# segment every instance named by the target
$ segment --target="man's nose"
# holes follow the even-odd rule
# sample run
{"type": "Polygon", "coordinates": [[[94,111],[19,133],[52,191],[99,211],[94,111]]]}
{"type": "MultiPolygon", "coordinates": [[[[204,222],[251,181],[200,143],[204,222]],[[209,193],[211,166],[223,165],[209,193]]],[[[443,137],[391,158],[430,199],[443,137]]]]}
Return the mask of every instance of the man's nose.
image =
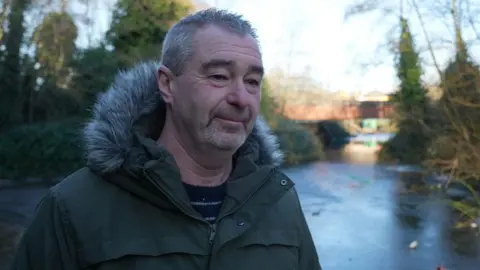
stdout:
{"type": "Polygon", "coordinates": [[[243,80],[233,85],[231,90],[227,97],[227,102],[232,105],[238,107],[246,107],[248,104],[249,96],[250,94],[247,89],[245,84],[243,80]]]}

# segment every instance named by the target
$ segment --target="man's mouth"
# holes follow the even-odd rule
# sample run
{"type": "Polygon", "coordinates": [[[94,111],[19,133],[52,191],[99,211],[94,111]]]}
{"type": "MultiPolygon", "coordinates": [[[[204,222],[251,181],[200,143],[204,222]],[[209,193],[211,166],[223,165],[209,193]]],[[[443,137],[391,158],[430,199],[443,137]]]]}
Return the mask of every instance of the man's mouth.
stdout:
{"type": "Polygon", "coordinates": [[[235,119],[227,118],[217,117],[217,119],[222,121],[223,122],[230,124],[234,124],[238,125],[242,124],[242,126],[244,122],[242,121],[237,120],[235,119]]]}
{"type": "Polygon", "coordinates": [[[244,123],[248,121],[248,118],[243,116],[239,116],[233,115],[232,116],[228,115],[219,115],[215,117],[217,118],[226,121],[231,122],[244,123]]]}
{"type": "Polygon", "coordinates": [[[246,121],[243,120],[238,118],[233,118],[219,117],[215,117],[215,119],[219,120],[219,121],[222,125],[223,126],[229,130],[237,132],[239,129],[243,129],[243,128],[245,125],[246,121]]]}

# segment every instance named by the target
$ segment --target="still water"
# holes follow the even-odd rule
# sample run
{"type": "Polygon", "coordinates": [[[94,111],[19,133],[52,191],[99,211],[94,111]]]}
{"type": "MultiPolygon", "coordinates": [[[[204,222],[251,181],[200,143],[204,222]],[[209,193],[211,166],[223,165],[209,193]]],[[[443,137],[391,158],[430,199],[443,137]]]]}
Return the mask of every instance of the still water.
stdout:
{"type": "Polygon", "coordinates": [[[400,166],[375,166],[375,153],[379,146],[374,142],[389,139],[388,134],[377,137],[374,135],[358,137],[341,150],[327,153],[327,161],[314,163],[284,170],[296,183],[296,188],[300,195],[305,214],[314,238],[322,266],[324,270],[434,270],[440,267],[450,270],[480,270],[480,239],[475,230],[471,228],[463,229],[453,229],[453,216],[447,200],[437,191],[423,192],[413,192],[408,188],[421,182],[421,175],[400,166]],[[414,250],[408,247],[414,240],[418,244],[414,250]]]}

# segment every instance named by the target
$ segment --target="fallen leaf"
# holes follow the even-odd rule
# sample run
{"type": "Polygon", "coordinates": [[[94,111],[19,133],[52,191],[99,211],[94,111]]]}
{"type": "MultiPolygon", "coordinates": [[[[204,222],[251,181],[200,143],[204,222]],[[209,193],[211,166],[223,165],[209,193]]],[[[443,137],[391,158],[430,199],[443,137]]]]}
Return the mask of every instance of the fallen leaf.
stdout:
{"type": "Polygon", "coordinates": [[[456,223],[454,227],[456,229],[463,229],[468,227],[472,225],[467,221],[460,221],[456,222],[456,223]]]}
{"type": "Polygon", "coordinates": [[[418,241],[414,240],[416,241],[411,242],[409,246],[410,249],[416,249],[418,245],[418,241]]]}

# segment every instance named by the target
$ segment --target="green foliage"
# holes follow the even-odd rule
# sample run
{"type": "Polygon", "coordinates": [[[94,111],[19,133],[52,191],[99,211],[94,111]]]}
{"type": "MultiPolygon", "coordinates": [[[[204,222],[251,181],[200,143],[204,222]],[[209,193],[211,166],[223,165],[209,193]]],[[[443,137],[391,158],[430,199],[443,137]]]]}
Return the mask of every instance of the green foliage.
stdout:
{"type": "MultiPolygon", "coordinates": [[[[401,125],[402,120],[415,117],[411,114],[415,114],[414,110],[419,108],[421,109],[425,107],[427,100],[427,90],[423,87],[421,79],[423,72],[420,66],[418,53],[416,52],[414,42],[406,19],[402,18],[401,21],[402,31],[399,46],[399,55],[396,68],[397,70],[397,76],[400,81],[400,85],[399,90],[393,96],[393,101],[399,114],[403,116],[404,119],[399,119],[399,125],[401,125]]],[[[420,111],[421,115],[424,112],[420,111]]]]}
{"type": "Polygon", "coordinates": [[[118,72],[120,64],[118,58],[113,51],[109,51],[102,44],[100,46],[79,51],[78,51],[73,60],[71,66],[76,72],[72,79],[72,88],[82,93],[82,106],[89,109],[96,99],[98,93],[106,90],[113,81],[114,76],[118,72]]]}
{"type": "Polygon", "coordinates": [[[293,121],[280,117],[277,121],[277,125],[273,131],[278,137],[280,148],[285,153],[285,165],[289,166],[309,162],[321,159],[324,157],[323,147],[319,139],[311,132],[293,121]]]}
{"type": "Polygon", "coordinates": [[[379,154],[379,160],[394,160],[406,163],[418,164],[424,159],[427,151],[430,139],[425,126],[428,112],[427,91],[422,84],[421,77],[423,73],[419,63],[419,58],[418,54],[415,50],[414,42],[406,19],[401,18],[401,33],[399,45],[398,59],[396,67],[400,85],[399,89],[393,96],[392,101],[395,107],[396,111],[395,123],[398,128],[397,134],[389,141],[385,143],[379,154]]]}
{"type": "MultiPolygon", "coordinates": [[[[2,91],[2,97],[0,101],[0,107],[6,116],[0,117],[7,120],[5,124],[0,123],[0,130],[9,128],[28,123],[62,119],[83,110],[79,106],[80,94],[68,88],[72,71],[68,66],[75,48],[75,40],[77,36],[77,28],[71,16],[66,13],[53,12],[46,15],[43,22],[36,27],[30,40],[35,46],[35,55],[31,56],[27,54],[17,59],[10,59],[10,64],[2,62],[3,71],[0,78],[2,83],[8,91],[2,91]],[[40,62],[40,70],[34,66],[40,62]],[[40,78],[43,83],[38,85],[40,78]],[[10,88],[12,84],[16,86],[10,88]]],[[[19,7],[19,12],[23,13],[28,5],[24,2],[25,6],[19,7]]],[[[13,43],[10,44],[12,52],[19,53],[13,43]]],[[[8,37],[16,35],[23,35],[23,32],[13,33],[9,32],[8,37]]],[[[19,25],[13,28],[23,29],[19,25]]],[[[32,45],[22,43],[21,45],[32,45]]]]}
{"type": "Polygon", "coordinates": [[[456,53],[452,60],[443,72],[441,84],[443,94],[438,103],[437,123],[442,123],[431,128],[437,136],[430,145],[428,155],[424,163],[430,170],[450,177],[449,183],[460,184],[473,195],[473,201],[465,198],[452,204],[455,209],[461,213],[468,222],[480,217],[480,198],[478,194],[480,187],[480,141],[478,134],[480,134],[480,69],[470,58],[459,29],[456,28],[456,53]]]}
{"type": "Polygon", "coordinates": [[[21,58],[20,51],[25,30],[23,23],[24,21],[24,13],[28,5],[28,0],[18,0],[11,2],[10,11],[8,15],[8,23],[9,33],[2,42],[5,47],[5,56],[2,60],[2,65],[0,73],[0,82],[2,98],[0,100],[0,130],[8,128],[21,122],[21,110],[16,101],[18,99],[21,88],[21,58]]]}
{"type": "Polygon", "coordinates": [[[480,183],[480,170],[478,166],[480,162],[479,149],[480,151],[480,139],[477,134],[480,134],[480,112],[478,108],[480,107],[480,72],[477,66],[466,58],[462,57],[456,57],[445,70],[443,76],[442,87],[445,93],[439,101],[439,105],[441,109],[438,116],[444,125],[435,127],[434,132],[442,135],[435,139],[431,145],[428,157],[426,164],[433,170],[450,175],[457,181],[463,181],[467,184],[475,183],[480,183]]]}
{"type": "Polygon", "coordinates": [[[130,66],[131,64],[144,59],[158,57],[161,51],[161,45],[169,28],[181,18],[188,14],[192,9],[190,2],[177,0],[164,0],[160,1],[156,0],[119,0],[114,11],[111,26],[106,37],[110,44],[114,46],[116,52],[125,66],[130,66]]]}
{"type": "Polygon", "coordinates": [[[473,203],[466,202],[462,201],[452,201],[452,206],[464,216],[470,220],[474,220],[478,217],[480,217],[480,208],[479,208],[473,203]]]}
{"type": "Polygon", "coordinates": [[[36,53],[38,61],[44,68],[47,74],[52,75],[58,75],[59,72],[64,71],[65,65],[71,61],[75,47],[75,43],[78,33],[77,27],[74,22],[72,17],[67,13],[61,12],[63,13],[52,12],[46,16],[41,24],[37,26],[33,34],[32,40],[36,47],[36,53]]]}
{"type": "Polygon", "coordinates": [[[260,107],[260,111],[263,116],[267,121],[268,122],[273,122],[277,113],[278,105],[275,100],[270,91],[270,87],[268,81],[266,80],[265,79],[262,85],[262,97],[260,107]]]}
{"type": "MultiPolygon", "coordinates": [[[[89,110],[98,93],[107,89],[118,70],[129,66],[137,60],[158,57],[161,52],[161,45],[167,31],[173,23],[190,12],[192,6],[188,0],[168,0],[164,1],[146,0],[139,1],[127,0],[118,1],[113,14],[113,20],[104,42],[114,48],[109,50],[105,44],[80,50],[75,47],[78,29],[71,15],[62,8],[47,6],[51,10],[35,28],[31,37],[24,38],[24,17],[27,10],[34,6],[28,1],[21,0],[13,2],[0,17],[9,30],[4,40],[8,57],[0,57],[0,84],[2,88],[0,103],[0,131],[1,137],[0,155],[1,177],[49,176],[71,171],[83,163],[78,137],[78,130],[81,119],[89,115],[89,110]],[[35,55],[20,56],[20,48],[35,45],[35,55]],[[35,65],[39,63],[40,69],[35,65]]],[[[50,0],[46,5],[53,5],[50,0]]]]}
{"type": "Polygon", "coordinates": [[[84,166],[84,162],[82,148],[80,142],[80,129],[82,126],[82,120],[78,119],[71,119],[66,121],[51,123],[44,123],[32,125],[23,125],[10,130],[0,135],[0,178],[21,179],[27,177],[43,177],[48,178],[62,176],[66,175],[84,166]]]}
{"type": "Polygon", "coordinates": [[[267,81],[264,81],[262,88],[262,100],[260,106],[260,110],[262,115],[272,128],[273,132],[278,137],[281,150],[285,153],[285,165],[288,166],[312,161],[323,158],[323,148],[319,139],[311,132],[306,128],[292,121],[285,118],[278,113],[279,109],[279,106],[272,94],[267,81]]]}
{"type": "Polygon", "coordinates": [[[463,117],[465,113],[470,113],[472,106],[468,106],[467,104],[474,104],[480,102],[479,90],[480,84],[480,71],[478,66],[467,58],[456,56],[454,61],[449,64],[445,70],[443,76],[443,80],[441,86],[444,91],[444,94],[440,100],[440,105],[449,110],[445,113],[450,113],[455,115],[455,117],[463,117]],[[467,111],[462,110],[467,108],[467,111]]]}
{"type": "Polygon", "coordinates": [[[429,144],[425,144],[425,139],[414,132],[399,130],[399,132],[389,140],[384,143],[379,153],[379,160],[384,162],[401,161],[402,163],[415,164],[419,164],[425,159],[425,154],[420,151],[415,151],[418,149],[411,149],[411,145],[419,145],[423,148],[427,148],[429,144]]]}

